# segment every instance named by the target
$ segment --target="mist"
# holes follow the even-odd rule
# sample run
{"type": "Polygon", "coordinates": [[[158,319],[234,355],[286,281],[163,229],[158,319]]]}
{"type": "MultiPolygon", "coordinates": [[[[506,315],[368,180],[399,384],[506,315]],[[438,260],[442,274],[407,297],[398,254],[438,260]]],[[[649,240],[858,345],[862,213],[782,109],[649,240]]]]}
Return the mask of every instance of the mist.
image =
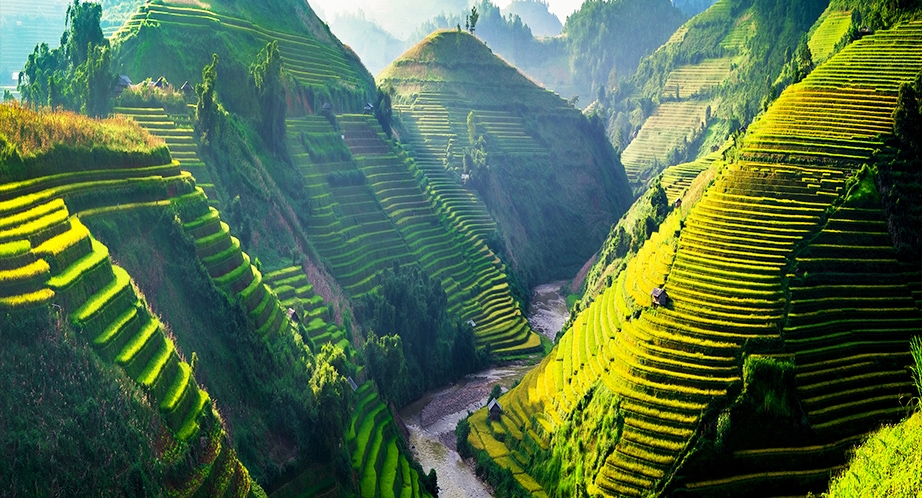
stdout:
{"type": "MultiPolygon", "coordinates": [[[[309,4],[321,18],[328,22],[332,22],[336,16],[346,13],[354,13],[360,10],[364,13],[366,19],[375,23],[399,39],[405,40],[424,22],[444,13],[455,14],[468,8],[475,3],[474,0],[309,0],[309,4]]],[[[549,10],[559,18],[562,24],[566,18],[580,7],[584,0],[547,0],[549,10]]],[[[493,1],[499,8],[505,8],[510,4],[511,0],[493,1]]]]}

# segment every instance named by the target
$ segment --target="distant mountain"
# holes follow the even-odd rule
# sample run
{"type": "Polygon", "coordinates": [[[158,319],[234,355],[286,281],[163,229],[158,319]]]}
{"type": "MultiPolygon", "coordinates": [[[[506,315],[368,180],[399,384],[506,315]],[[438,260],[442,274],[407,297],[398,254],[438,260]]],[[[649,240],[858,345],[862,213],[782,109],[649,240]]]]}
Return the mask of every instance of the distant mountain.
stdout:
{"type": "Polygon", "coordinates": [[[336,16],[329,24],[333,33],[358,54],[366,67],[372,74],[376,74],[389,64],[409,47],[409,43],[399,39],[371,19],[367,19],[363,11],[359,11],[355,13],[346,13],[336,16]]]}
{"type": "Polygon", "coordinates": [[[694,16],[704,11],[718,0],[673,0],[673,5],[683,12],[686,16],[694,16]]]}
{"type": "Polygon", "coordinates": [[[15,86],[17,82],[13,75],[23,69],[28,58],[38,43],[47,43],[52,50],[60,44],[60,37],[64,27],[67,0],[38,0],[29,2],[5,0],[0,3],[0,64],[0,86],[15,86]]]}
{"type": "Polygon", "coordinates": [[[514,0],[510,5],[502,9],[503,16],[516,15],[520,17],[524,23],[528,25],[534,35],[542,37],[551,37],[559,35],[561,33],[563,26],[560,19],[549,11],[547,2],[542,0],[514,0]]]}

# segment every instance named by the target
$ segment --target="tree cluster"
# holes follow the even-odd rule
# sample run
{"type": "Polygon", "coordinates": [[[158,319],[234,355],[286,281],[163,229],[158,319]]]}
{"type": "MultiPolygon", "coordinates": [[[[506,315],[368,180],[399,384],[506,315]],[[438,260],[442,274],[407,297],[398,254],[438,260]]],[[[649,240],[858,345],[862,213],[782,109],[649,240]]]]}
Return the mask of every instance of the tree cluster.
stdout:
{"type": "Polygon", "coordinates": [[[255,84],[260,110],[261,120],[258,127],[258,131],[269,149],[277,152],[285,149],[285,115],[286,111],[285,88],[282,79],[281,64],[281,58],[277,40],[273,40],[260,51],[255,62],[250,67],[250,73],[255,84]]]}
{"type": "Polygon", "coordinates": [[[46,42],[37,45],[19,76],[18,87],[24,101],[36,106],[61,107],[96,117],[107,115],[111,107],[112,93],[115,83],[108,40],[104,36],[100,27],[102,9],[100,4],[74,0],[73,4],[69,5],[66,14],[66,28],[61,38],[60,48],[50,49],[46,42]]]}
{"type": "Polygon", "coordinates": [[[415,266],[402,268],[396,262],[394,268],[385,270],[378,291],[362,298],[356,306],[356,315],[368,330],[364,351],[366,365],[384,397],[400,406],[419,396],[425,391],[454,380],[472,371],[485,362],[485,354],[477,350],[472,326],[449,314],[447,296],[440,283],[415,266]]]}
{"type": "Polygon", "coordinates": [[[894,133],[899,140],[903,148],[917,154],[922,154],[922,71],[916,77],[913,83],[903,83],[900,88],[896,107],[893,113],[894,133]]]}

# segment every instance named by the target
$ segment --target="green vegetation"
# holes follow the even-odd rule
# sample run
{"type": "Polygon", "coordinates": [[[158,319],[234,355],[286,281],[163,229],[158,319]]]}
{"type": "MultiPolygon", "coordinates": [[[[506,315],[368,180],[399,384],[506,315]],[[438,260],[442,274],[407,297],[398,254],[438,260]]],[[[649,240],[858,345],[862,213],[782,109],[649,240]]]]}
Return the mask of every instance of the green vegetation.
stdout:
{"type": "Polygon", "coordinates": [[[66,22],[67,29],[61,37],[60,48],[50,49],[46,42],[39,44],[32,53],[19,77],[18,88],[24,100],[34,106],[63,107],[70,110],[80,111],[91,116],[98,117],[107,115],[111,106],[111,93],[116,79],[111,69],[111,57],[108,40],[105,39],[99,26],[102,13],[101,4],[75,1],[67,7],[66,22]]]}
{"type": "Polygon", "coordinates": [[[569,415],[569,419],[559,426],[551,441],[551,448],[537,462],[531,472],[542,482],[550,483],[547,490],[549,496],[572,497],[582,497],[591,496],[589,490],[594,488],[587,485],[587,477],[597,474],[620,440],[620,431],[624,421],[619,409],[619,399],[603,383],[588,390],[569,415]]]}
{"type": "MultiPolygon", "coordinates": [[[[456,205],[444,206],[447,196],[432,191],[433,183],[424,176],[414,161],[376,130],[380,122],[367,116],[347,115],[337,118],[338,131],[325,118],[318,116],[288,120],[289,150],[303,175],[304,195],[310,197],[310,216],[307,226],[308,235],[321,257],[326,259],[346,292],[356,297],[381,285],[375,274],[392,266],[393,261],[417,261],[430,278],[439,281],[448,296],[449,310],[465,322],[473,320],[479,346],[490,343],[493,353],[505,354],[532,351],[540,346],[539,338],[529,329],[511,294],[505,267],[497,262],[494,254],[478,235],[483,225],[492,222],[486,213],[471,216],[469,207],[461,210],[456,205]]],[[[471,197],[451,200],[463,200],[469,206],[471,197]]]]}
{"type": "Polygon", "coordinates": [[[117,118],[98,121],[68,112],[46,113],[35,112],[14,102],[0,105],[0,136],[4,142],[0,155],[0,176],[8,183],[51,174],[84,171],[94,165],[100,169],[127,166],[150,166],[169,163],[169,152],[158,140],[126,120],[117,118]]]}
{"type": "MultiPolygon", "coordinates": [[[[10,429],[12,449],[33,445],[32,460],[10,459],[27,465],[6,480],[9,489],[87,490],[87,483],[74,482],[86,476],[86,462],[95,462],[93,487],[100,493],[133,491],[152,494],[185,495],[208,490],[237,497],[248,494],[251,484],[248,473],[234,455],[208,395],[200,386],[158,319],[136,293],[125,270],[112,264],[106,247],[94,240],[79,219],[69,217],[69,206],[89,218],[127,199],[134,201],[126,210],[170,206],[162,197],[187,195],[193,187],[174,165],[151,167],[134,165],[157,161],[157,152],[126,154],[118,149],[129,137],[115,136],[92,146],[101,163],[95,165],[90,154],[72,171],[42,177],[55,165],[56,157],[40,151],[77,147],[93,128],[66,113],[38,114],[18,108],[4,125],[22,132],[32,127],[39,152],[28,157],[35,166],[20,173],[29,175],[21,181],[4,183],[7,200],[0,204],[7,239],[26,241],[10,243],[1,263],[7,275],[0,286],[4,309],[2,330],[25,348],[12,351],[28,359],[31,337],[43,337],[39,353],[73,360],[48,359],[69,373],[62,378],[48,365],[37,363],[59,394],[53,396],[47,387],[37,387],[60,402],[54,410],[38,404],[27,440],[18,421],[10,429]],[[51,479],[45,469],[40,483],[37,478],[40,467],[58,459],[81,464],[83,471],[55,464],[51,479]],[[71,121],[78,132],[70,134],[43,124],[57,122],[59,128],[71,121]],[[133,461],[98,457],[111,449],[133,461]],[[53,322],[31,320],[55,309],[53,322]],[[66,420],[75,420],[71,425],[50,429],[66,420]],[[76,412],[63,413],[65,402],[76,412]],[[33,431],[38,426],[48,426],[50,431],[33,431]],[[61,431],[67,432],[68,441],[60,440],[61,431]],[[41,440],[56,433],[56,441],[41,440]],[[155,169],[162,175],[147,176],[155,169]],[[108,443],[96,437],[112,438],[108,443]]],[[[17,387],[3,390],[13,396],[5,402],[26,406],[18,399],[27,383],[17,382],[17,387]]],[[[140,148],[151,139],[141,132],[140,148]]],[[[104,132],[118,134],[118,127],[110,127],[104,132]]],[[[137,127],[128,127],[129,133],[137,133],[137,127]]],[[[20,364],[21,359],[4,364],[20,364]]]]}
{"type": "Polygon", "coordinates": [[[376,293],[363,297],[356,306],[356,317],[369,328],[364,353],[371,375],[379,385],[385,398],[400,406],[420,397],[424,392],[453,381],[485,364],[487,359],[476,347],[473,327],[449,314],[447,295],[438,282],[431,279],[416,267],[398,268],[386,270],[376,293]]]}
{"type": "MultiPolygon", "coordinates": [[[[487,209],[498,225],[498,238],[491,248],[505,259],[526,284],[576,272],[600,240],[617,213],[626,208],[630,194],[613,150],[605,139],[601,123],[584,117],[560,98],[540,88],[495,56],[484,44],[466,33],[438,31],[416,46],[379,75],[379,85],[395,88],[395,110],[400,115],[401,135],[428,184],[447,209],[475,218],[488,218],[487,209]],[[585,199],[594,199],[590,209],[586,209],[585,199]],[[473,128],[467,125],[472,115],[473,128]],[[483,136],[483,147],[477,145],[483,136]]],[[[474,228],[481,237],[491,237],[490,225],[474,228]]]]}
{"type": "MultiPolygon", "coordinates": [[[[682,208],[671,212],[630,259],[606,258],[613,267],[594,272],[594,284],[550,355],[500,400],[505,410],[498,424],[488,420],[484,409],[470,416],[468,441],[527,484],[532,478],[548,493],[554,482],[523,466],[536,447],[548,447],[590,388],[600,382],[619,398],[623,424],[618,443],[595,475],[584,477],[602,495],[684,494],[694,496],[736,496],[756,488],[770,494],[824,492],[830,475],[845,463],[848,448],[882,422],[893,421],[906,414],[899,397],[912,387],[905,368],[912,360],[905,343],[919,332],[917,293],[918,267],[901,264],[889,235],[876,168],[861,165],[899,155],[887,136],[900,85],[917,75],[920,23],[916,21],[854,41],[786,90],[712,168],[683,166],[660,179],[668,201],[682,197],[682,208]],[[653,307],[651,289],[664,288],[669,300],[653,307]]],[[[625,236],[612,235],[609,250],[616,256],[625,236]]],[[[644,226],[644,218],[634,213],[631,227],[644,226]]],[[[642,198],[636,210],[649,209],[650,199],[642,198]]]]}
{"type": "Polygon", "coordinates": [[[259,120],[268,109],[260,100],[252,81],[250,68],[258,58],[264,63],[267,59],[258,55],[274,39],[278,44],[278,59],[285,74],[287,105],[319,112],[324,103],[332,103],[336,109],[357,112],[374,96],[374,81],[352,52],[342,45],[306,5],[296,5],[286,0],[273,0],[255,8],[234,2],[214,1],[206,8],[165,4],[142,5],[134,16],[113,36],[115,53],[113,59],[120,71],[136,80],[163,75],[169,82],[201,82],[199,69],[211,62],[213,54],[217,54],[222,64],[222,79],[216,88],[222,103],[230,112],[259,120]]]}
{"type": "Polygon", "coordinates": [[[575,13],[567,18],[563,31],[567,38],[570,64],[574,69],[576,79],[581,82],[583,96],[588,101],[613,89],[620,78],[633,73],[642,58],[668,40],[670,35],[684,22],[684,16],[671,2],[660,0],[650,2],[623,0],[618,2],[592,1],[586,3],[575,13]],[[607,54],[600,58],[597,54],[607,54]]]}
{"type": "Polygon", "coordinates": [[[918,442],[922,434],[922,413],[915,413],[912,417],[899,424],[885,427],[876,432],[858,447],[853,458],[848,467],[842,474],[833,478],[828,494],[823,496],[836,497],[879,496],[910,496],[922,487],[922,452],[919,451],[918,442]]]}
{"type": "Polygon", "coordinates": [[[114,366],[105,364],[91,349],[78,343],[72,333],[67,336],[58,335],[50,325],[20,334],[3,321],[2,335],[5,345],[0,354],[0,408],[6,414],[17,413],[16,417],[4,417],[0,423],[4,465],[0,472],[0,483],[6,490],[27,489],[38,495],[49,495],[62,490],[95,494],[119,494],[138,493],[150,495],[163,491],[164,472],[150,443],[160,437],[155,427],[159,424],[156,409],[150,405],[142,391],[114,366]]]}

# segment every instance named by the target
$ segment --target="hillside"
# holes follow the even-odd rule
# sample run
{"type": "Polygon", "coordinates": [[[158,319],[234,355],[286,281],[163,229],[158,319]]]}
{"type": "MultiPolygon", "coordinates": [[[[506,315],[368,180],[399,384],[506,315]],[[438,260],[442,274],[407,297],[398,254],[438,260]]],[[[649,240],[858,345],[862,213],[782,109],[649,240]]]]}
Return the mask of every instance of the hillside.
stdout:
{"type": "MultiPolygon", "coordinates": [[[[834,20],[842,19],[840,11],[832,7],[821,16],[828,2],[778,2],[719,0],[715,4],[680,27],[662,47],[641,62],[636,73],[612,95],[598,101],[601,112],[608,117],[609,132],[616,145],[623,147],[622,161],[636,192],[643,191],[647,183],[665,168],[706,154],[749,121],[792,81],[788,61],[813,25],[821,26],[828,18],[826,27],[812,29],[816,35],[812,47],[823,51],[812,58],[812,63],[820,62],[830,55],[844,34],[834,20]],[[767,79],[774,83],[768,87],[758,83],[767,79]]],[[[851,17],[845,12],[845,27],[851,26],[851,17]]]]}
{"type": "Polygon", "coordinates": [[[489,225],[474,229],[530,283],[574,273],[600,242],[612,221],[626,208],[631,198],[621,167],[600,126],[550,92],[539,87],[494,55],[482,42],[465,32],[439,31],[411,49],[378,76],[379,85],[394,89],[394,111],[398,118],[400,138],[426,178],[430,190],[446,200],[446,209],[470,213],[484,219],[496,219],[497,237],[489,225]]]}
{"type": "Polygon", "coordinates": [[[361,111],[363,105],[375,96],[373,79],[353,52],[342,44],[316,16],[307,4],[280,0],[273,0],[253,9],[246,3],[223,1],[211,2],[209,7],[195,6],[182,2],[163,2],[144,4],[112,37],[116,52],[114,59],[119,74],[126,74],[135,81],[162,76],[179,87],[186,80],[193,84],[201,82],[201,68],[210,63],[215,53],[222,62],[222,80],[218,91],[227,109],[243,115],[255,115],[255,93],[248,81],[250,65],[254,63],[259,52],[270,40],[278,40],[285,71],[297,84],[289,90],[292,95],[299,95],[309,109],[319,111],[324,103],[333,103],[337,110],[361,111]]]}
{"type": "MultiPolygon", "coordinates": [[[[428,496],[420,480],[423,470],[414,462],[387,410],[376,409],[374,419],[353,418],[353,406],[385,407],[375,388],[368,382],[352,397],[344,375],[356,375],[357,353],[299,267],[268,273],[265,280],[190,175],[169,159],[163,144],[129,121],[116,120],[98,125],[71,115],[50,116],[3,105],[4,133],[16,153],[4,157],[2,254],[6,262],[2,295],[4,334],[44,329],[54,335],[53,322],[36,321],[61,308],[71,317],[64,336],[75,345],[56,349],[26,342],[22,348],[10,349],[11,365],[19,364],[35,348],[62,358],[77,357],[89,366],[83,377],[98,371],[112,383],[138,382],[123,401],[100,409],[102,417],[124,412],[132,425],[107,428],[114,449],[139,437],[148,443],[130,464],[148,490],[167,489],[188,497],[193,494],[243,496],[257,480],[276,496],[347,495],[353,484],[348,478],[350,457],[362,477],[361,496],[428,496]],[[52,165],[60,173],[62,156],[73,171],[41,177],[52,165]],[[211,395],[221,400],[221,416],[212,415],[211,395]],[[287,308],[303,313],[303,323],[290,318],[287,308]],[[129,272],[110,263],[109,251],[129,272]],[[183,443],[202,434],[202,445],[183,443]],[[255,470],[253,482],[242,462],[255,470]]],[[[82,463],[94,457],[64,449],[37,453],[26,472],[1,476],[11,489],[22,489],[48,459],[63,458],[82,463]]],[[[67,407],[58,405],[43,419],[54,425],[73,416],[67,407]]],[[[101,468],[99,490],[118,489],[110,466],[101,468]]],[[[105,392],[106,384],[79,379],[66,380],[84,389],[105,392]]],[[[104,449],[97,434],[75,431],[73,437],[104,449]]],[[[67,467],[48,484],[73,486],[67,467]]],[[[32,390],[26,383],[3,393],[17,397],[32,390]]],[[[26,437],[18,422],[8,428],[10,438],[26,437]]],[[[9,397],[6,407],[20,401],[9,397]]]]}
{"type": "Polygon", "coordinates": [[[4,368],[21,365],[3,374],[2,404],[7,414],[16,411],[22,415],[13,420],[4,417],[4,461],[23,463],[4,467],[0,480],[6,489],[30,489],[40,494],[80,490],[102,494],[133,492],[186,495],[197,492],[217,496],[247,496],[252,484],[246,468],[241,465],[210,395],[198,385],[194,370],[172,337],[173,330],[152,311],[126,271],[113,263],[108,248],[94,238],[83,221],[119,210],[166,209],[196,193],[191,178],[170,161],[162,145],[128,122],[96,122],[73,114],[39,115],[14,105],[1,106],[2,131],[15,153],[3,157],[0,244],[0,331],[13,347],[4,350],[4,368]],[[119,477],[129,471],[130,481],[119,477]]]}
{"type": "MultiPolygon", "coordinates": [[[[489,421],[483,409],[471,416],[469,443],[512,472],[525,489],[553,494],[579,488],[591,494],[640,496],[648,492],[700,496],[736,496],[756,489],[768,496],[824,491],[831,475],[845,463],[848,448],[881,422],[897,420],[905,414],[900,397],[911,391],[909,338],[922,332],[919,301],[920,270],[916,262],[902,263],[893,247],[876,183],[876,170],[861,165],[875,160],[875,150],[886,150],[899,84],[912,81],[922,68],[922,23],[915,20],[855,41],[788,89],[753,123],[739,145],[713,166],[717,176],[702,196],[692,188],[637,253],[577,317],[542,364],[499,400],[505,411],[498,423],[489,421]],[[614,431],[614,436],[572,457],[580,436],[570,430],[580,423],[579,434],[614,431]],[[665,305],[651,306],[651,289],[666,289],[665,305]],[[592,415],[601,402],[618,407],[592,415]]],[[[676,180],[663,178],[665,190],[676,180]]]]}

